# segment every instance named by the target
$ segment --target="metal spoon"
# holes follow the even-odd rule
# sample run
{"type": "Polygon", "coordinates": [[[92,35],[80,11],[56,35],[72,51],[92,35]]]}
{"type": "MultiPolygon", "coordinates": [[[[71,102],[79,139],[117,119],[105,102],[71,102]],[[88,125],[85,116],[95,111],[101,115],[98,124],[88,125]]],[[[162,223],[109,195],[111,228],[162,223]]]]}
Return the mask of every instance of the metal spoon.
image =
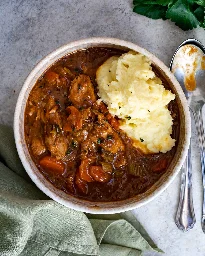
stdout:
{"type": "MultiPolygon", "coordinates": [[[[181,44],[176,51],[171,61],[170,68],[173,73],[182,87],[189,104],[191,112],[194,118],[198,134],[199,141],[201,153],[201,162],[203,185],[205,187],[205,146],[204,148],[205,139],[203,127],[203,123],[201,109],[204,103],[204,96],[205,90],[203,89],[205,85],[203,81],[205,81],[205,49],[201,43],[195,39],[188,39],[181,44]]],[[[186,231],[190,230],[194,225],[196,221],[194,212],[192,194],[192,176],[191,153],[191,142],[190,144],[187,157],[182,169],[181,186],[179,203],[178,208],[175,219],[175,222],[179,229],[186,231]]],[[[202,222],[202,228],[205,233],[205,202],[203,203],[202,222]]],[[[204,188],[204,199],[205,201],[205,190],[204,188]]]]}

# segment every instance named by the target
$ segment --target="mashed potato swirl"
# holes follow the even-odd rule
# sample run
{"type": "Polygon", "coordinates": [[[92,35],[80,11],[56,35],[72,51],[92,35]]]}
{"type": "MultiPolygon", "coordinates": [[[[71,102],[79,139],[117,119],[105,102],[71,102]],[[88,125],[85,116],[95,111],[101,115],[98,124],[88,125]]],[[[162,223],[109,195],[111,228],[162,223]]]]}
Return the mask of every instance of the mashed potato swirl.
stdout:
{"type": "Polygon", "coordinates": [[[121,118],[121,123],[120,128],[126,132],[128,136],[134,140],[134,145],[142,149],[146,153],[168,152],[175,144],[175,140],[171,138],[173,120],[167,106],[170,101],[175,99],[175,95],[170,91],[165,89],[161,81],[152,70],[151,63],[147,57],[141,54],[133,52],[129,52],[117,57],[115,56],[110,58],[99,67],[96,74],[96,79],[98,86],[98,95],[107,105],[110,113],[121,118]]]}

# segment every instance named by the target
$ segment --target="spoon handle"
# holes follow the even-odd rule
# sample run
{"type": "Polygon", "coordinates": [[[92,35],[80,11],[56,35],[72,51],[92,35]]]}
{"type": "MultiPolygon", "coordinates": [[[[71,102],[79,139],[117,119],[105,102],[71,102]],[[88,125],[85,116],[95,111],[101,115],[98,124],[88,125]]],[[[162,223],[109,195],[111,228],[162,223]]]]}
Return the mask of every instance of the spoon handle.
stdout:
{"type": "Polygon", "coordinates": [[[193,228],[194,225],[196,221],[195,216],[193,205],[192,192],[192,175],[191,154],[191,145],[190,145],[186,159],[182,167],[181,181],[180,196],[178,207],[175,219],[175,222],[178,228],[183,231],[187,231],[193,228]]]}
{"type": "Polygon", "coordinates": [[[201,222],[203,232],[205,233],[205,137],[203,125],[202,110],[202,108],[198,108],[200,109],[195,113],[194,112],[194,116],[196,127],[198,134],[199,143],[200,149],[201,167],[202,174],[203,190],[203,197],[202,214],[202,224],[201,222]]]}

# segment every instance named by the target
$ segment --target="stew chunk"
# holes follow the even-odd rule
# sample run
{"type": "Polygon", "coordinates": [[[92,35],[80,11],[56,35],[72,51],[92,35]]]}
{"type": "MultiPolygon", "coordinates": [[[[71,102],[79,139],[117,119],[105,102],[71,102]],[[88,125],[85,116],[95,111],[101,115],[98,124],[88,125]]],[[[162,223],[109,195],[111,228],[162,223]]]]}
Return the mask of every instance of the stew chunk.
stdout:
{"type": "Polygon", "coordinates": [[[82,74],[78,76],[72,81],[70,91],[69,98],[73,105],[78,108],[87,108],[91,106],[96,100],[96,96],[94,92],[94,88],[89,77],[89,76],[82,74]]]}

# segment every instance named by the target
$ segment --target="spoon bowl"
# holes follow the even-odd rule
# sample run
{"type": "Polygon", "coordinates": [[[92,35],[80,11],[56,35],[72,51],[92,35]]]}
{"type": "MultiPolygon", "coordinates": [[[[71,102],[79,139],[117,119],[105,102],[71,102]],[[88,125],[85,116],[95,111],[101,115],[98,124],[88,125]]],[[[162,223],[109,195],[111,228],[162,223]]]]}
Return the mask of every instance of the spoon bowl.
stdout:
{"type": "Polygon", "coordinates": [[[185,41],[178,47],[173,56],[170,65],[170,69],[175,76],[179,82],[184,92],[187,99],[191,98],[192,96],[205,98],[205,60],[205,49],[203,45],[199,41],[195,39],[189,39],[185,41]]]}

